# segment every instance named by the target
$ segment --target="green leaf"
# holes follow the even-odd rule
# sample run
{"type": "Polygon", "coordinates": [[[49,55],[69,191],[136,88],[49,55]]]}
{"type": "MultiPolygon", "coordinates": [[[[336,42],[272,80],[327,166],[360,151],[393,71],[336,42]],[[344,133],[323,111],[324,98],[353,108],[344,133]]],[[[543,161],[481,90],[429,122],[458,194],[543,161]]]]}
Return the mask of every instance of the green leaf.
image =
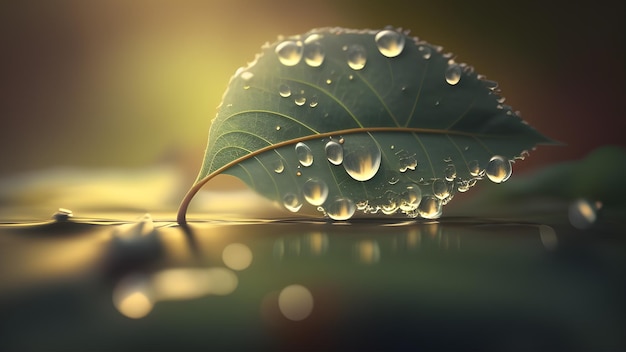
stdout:
{"type": "Polygon", "coordinates": [[[240,178],[258,192],[291,211],[298,211],[302,206],[317,208],[333,220],[347,220],[356,212],[394,214],[403,213],[410,217],[435,218],[441,216],[441,207],[450,201],[456,192],[464,192],[486,176],[495,182],[504,182],[510,175],[511,163],[539,144],[552,142],[524,122],[499,95],[497,84],[476,74],[471,66],[456,62],[451,54],[444,54],[441,48],[409,36],[400,30],[386,29],[380,31],[322,28],[265,45],[252,63],[238,70],[232,78],[210,129],[208,145],[201,170],[195,183],[179,209],[179,222],[184,223],[186,210],[191,198],[215,174],[226,173],[240,178]]]}

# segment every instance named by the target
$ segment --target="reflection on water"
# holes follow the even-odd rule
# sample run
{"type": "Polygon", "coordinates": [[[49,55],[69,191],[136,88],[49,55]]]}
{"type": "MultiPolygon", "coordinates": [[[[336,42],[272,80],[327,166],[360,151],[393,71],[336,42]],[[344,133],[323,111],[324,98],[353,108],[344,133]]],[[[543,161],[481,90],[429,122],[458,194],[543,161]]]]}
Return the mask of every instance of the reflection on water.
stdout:
{"type": "MultiPolygon", "coordinates": [[[[308,346],[322,350],[338,342],[343,347],[364,346],[380,349],[417,334],[410,344],[399,345],[411,350],[414,343],[427,341],[426,346],[437,347],[444,335],[432,335],[433,330],[450,332],[455,339],[475,341],[476,337],[506,341],[528,334],[528,341],[546,340],[569,346],[569,336],[594,336],[600,332],[610,337],[623,326],[615,312],[620,306],[621,293],[614,283],[620,270],[605,267],[603,263],[614,263],[615,268],[624,267],[623,250],[599,246],[589,238],[576,251],[566,252],[577,244],[572,228],[536,223],[487,221],[478,219],[446,219],[430,223],[357,220],[338,226],[330,223],[292,220],[237,223],[197,222],[183,228],[171,223],[155,221],[147,214],[132,222],[97,222],[73,218],[37,225],[0,226],[2,247],[14,249],[0,257],[0,268],[17,268],[10,271],[0,269],[3,283],[13,287],[12,292],[34,290],[41,282],[38,277],[61,278],[60,270],[74,273],[74,280],[89,285],[104,282],[106,302],[117,318],[100,317],[103,328],[114,337],[116,323],[141,321],[150,322],[157,330],[151,333],[166,336],[174,320],[190,335],[202,323],[205,337],[232,349],[233,336],[245,337],[256,344],[277,340],[287,344],[277,349],[298,350],[308,346]],[[378,335],[380,326],[388,326],[384,337],[378,335]],[[70,271],[77,266],[82,267],[82,274],[70,271]],[[189,317],[189,323],[181,323],[181,317],[189,317]]],[[[103,310],[90,302],[82,314],[97,314],[103,310]]],[[[4,300],[17,298],[0,292],[4,300]]],[[[194,335],[195,341],[203,341],[204,335],[194,335]]]]}

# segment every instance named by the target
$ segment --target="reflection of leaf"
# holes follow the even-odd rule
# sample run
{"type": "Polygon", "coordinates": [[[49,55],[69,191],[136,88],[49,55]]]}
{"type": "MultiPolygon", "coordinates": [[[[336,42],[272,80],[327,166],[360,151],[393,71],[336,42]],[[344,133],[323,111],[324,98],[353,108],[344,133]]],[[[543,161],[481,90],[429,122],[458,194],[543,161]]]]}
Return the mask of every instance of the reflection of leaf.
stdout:
{"type": "Polygon", "coordinates": [[[191,198],[207,180],[222,172],[237,176],[263,195],[282,204],[291,211],[298,211],[304,203],[318,208],[333,219],[348,219],[358,210],[368,213],[404,213],[411,217],[435,218],[441,215],[441,206],[447,203],[457,191],[464,192],[485,175],[497,182],[504,182],[510,174],[510,161],[522,155],[539,143],[551,142],[524,122],[499,97],[495,82],[484,80],[469,66],[457,63],[439,48],[395,30],[359,31],[334,28],[316,30],[265,46],[254,62],[239,70],[231,80],[209,134],[209,142],[200,174],[179,210],[179,222],[185,222],[185,212],[191,198]]]}

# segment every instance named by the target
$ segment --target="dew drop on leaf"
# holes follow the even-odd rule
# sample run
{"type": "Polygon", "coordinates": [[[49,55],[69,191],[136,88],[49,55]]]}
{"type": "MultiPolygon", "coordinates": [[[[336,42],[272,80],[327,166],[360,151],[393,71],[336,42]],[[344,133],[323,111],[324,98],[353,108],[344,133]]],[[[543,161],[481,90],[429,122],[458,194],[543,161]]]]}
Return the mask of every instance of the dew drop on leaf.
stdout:
{"type": "Polygon", "coordinates": [[[380,52],[383,55],[390,58],[398,56],[404,49],[405,39],[404,35],[392,30],[387,29],[381,31],[377,33],[375,37],[375,41],[380,52]]]}
{"type": "Polygon", "coordinates": [[[323,204],[326,200],[328,195],[329,190],[327,184],[323,181],[316,179],[308,179],[304,184],[302,190],[306,201],[310,204],[315,206],[319,206],[323,204]]]}
{"type": "Polygon", "coordinates": [[[288,66],[295,66],[302,60],[303,50],[301,42],[289,41],[284,41],[276,46],[275,51],[277,55],[279,60],[283,65],[288,66]]]}
{"type": "Polygon", "coordinates": [[[318,104],[317,97],[315,96],[313,96],[310,100],[309,106],[312,108],[316,107],[318,104]]]}
{"type": "Polygon", "coordinates": [[[453,164],[447,166],[444,172],[445,174],[445,179],[448,181],[453,181],[456,177],[457,173],[456,172],[456,168],[453,164]]]}
{"type": "Polygon", "coordinates": [[[418,50],[421,54],[423,59],[427,60],[430,59],[431,55],[432,55],[432,51],[429,47],[425,46],[422,46],[418,47],[418,50]]]}
{"type": "Polygon", "coordinates": [[[418,212],[420,216],[426,219],[435,219],[440,217],[442,213],[442,202],[438,199],[433,197],[427,196],[422,199],[418,207],[418,212]]]}
{"type": "Polygon", "coordinates": [[[347,220],[351,218],[354,214],[356,210],[356,207],[353,201],[347,198],[338,198],[333,201],[327,206],[327,214],[331,219],[336,220],[347,220]]]}
{"type": "Polygon", "coordinates": [[[313,155],[311,150],[307,145],[302,142],[300,142],[296,144],[295,149],[296,154],[301,165],[307,167],[313,164],[313,155]]]}
{"type": "Polygon", "coordinates": [[[306,98],[303,96],[299,96],[294,99],[294,103],[299,106],[301,106],[305,104],[306,102],[306,98]]]}
{"type": "Polygon", "coordinates": [[[325,148],[326,155],[328,159],[329,162],[335,165],[340,165],[343,161],[343,149],[342,145],[334,141],[330,141],[326,143],[325,148]]]}
{"type": "Polygon", "coordinates": [[[486,173],[488,177],[492,182],[496,183],[500,183],[504,182],[509,179],[512,173],[512,167],[510,161],[502,156],[496,155],[491,158],[486,168],[486,173]]]}
{"type": "Polygon", "coordinates": [[[292,212],[298,212],[302,206],[302,204],[300,200],[296,194],[292,193],[288,193],[284,195],[283,200],[283,204],[287,210],[288,210],[292,212]]]}
{"type": "Polygon", "coordinates": [[[324,49],[322,45],[318,40],[321,36],[315,34],[310,36],[305,40],[303,53],[306,64],[312,67],[317,67],[321,66],[324,61],[325,56],[324,49]]]}
{"type": "Polygon", "coordinates": [[[445,72],[445,78],[448,84],[453,85],[454,85],[458,84],[461,78],[461,67],[457,64],[449,64],[445,72]]]}
{"type": "Polygon", "coordinates": [[[470,175],[476,177],[480,176],[481,172],[480,164],[479,163],[477,160],[473,160],[468,163],[468,167],[470,175]]]}
{"type": "Polygon", "coordinates": [[[415,211],[418,207],[421,201],[422,197],[421,189],[416,184],[411,186],[407,186],[406,191],[402,195],[400,205],[400,209],[404,212],[410,212],[415,211]]]}
{"type": "Polygon", "coordinates": [[[446,181],[442,179],[437,179],[432,182],[433,193],[436,197],[440,199],[444,199],[450,196],[450,191],[448,185],[446,181]]]}
{"type": "Polygon", "coordinates": [[[244,82],[243,87],[246,90],[250,88],[250,82],[252,79],[254,75],[254,74],[248,71],[243,71],[240,76],[244,82]]]}
{"type": "Polygon", "coordinates": [[[282,84],[279,87],[279,92],[280,96],[286,98],[292,95],[291,90],[288,85],[282,84]]]}
{"type": "Polygon", "coordinates": [[[349,143],[348,140],[352,141],[355,139],[347,139],[343,145],[344,151],[344,155],[343,166],[347,173],[354,179],[358,181],[366,181],[374,177],[380,168],[381,160],[381,150],[372,142],[363,144],[356,141],[349,143]]]}
{"type": "Polygon", "coordinates": [[[360,70],[364,68],[367,61],[367,57],[365,49],[362,45],[354,44],[347,47],[346,48],[347,61],[350,68],[354,70],[360,70]]]}
{"type": "Polygon", "coordinates": [[[284,165],[282,161],[283,160],[277,159],[273,164],[273,169],[275,173],[279,174],[283,172],[284,170],[284,165]]]}

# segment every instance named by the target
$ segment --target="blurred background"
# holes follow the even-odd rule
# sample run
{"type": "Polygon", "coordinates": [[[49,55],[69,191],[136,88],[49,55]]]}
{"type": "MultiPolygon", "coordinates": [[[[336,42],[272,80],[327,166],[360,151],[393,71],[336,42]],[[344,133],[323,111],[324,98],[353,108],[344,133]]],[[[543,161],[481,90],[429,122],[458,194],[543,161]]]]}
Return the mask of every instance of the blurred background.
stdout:
{"type": "Polygon", "coordinates": [[[601,144],[625,145],[624,3],[612,1],[584,1],[561,6],[535,1],[504,2],[487,0],[434,2],[391,0],[374,2],[329,0],[308,1],[121,1],[56,0],[52,1],[4,1],[0,6],[0,115],[3,121],[0,130],[0,178],[19,178],[43,170],[77,169],[101,175],[105,170],[116,169],[131,172],[159,165],[170,165],[181,172],[186,187],[195,179],[205,147],[209,126],[230,77],[237,68],[252,60],[264,42],[276,40],[276,36],[301,33],[315,27],[336,26],[359,28],[381,28],[388,25],[410,29],[412,34],[456,54],[459,62],[467,62],[490,79],[498,81],[508,104],[521,111],[523,118],[542,133],[567,145],[559,147],[539,147],[526,161],[515,164],[515,173],[527,172],[558,161],[581,158],[601,144]]]}

